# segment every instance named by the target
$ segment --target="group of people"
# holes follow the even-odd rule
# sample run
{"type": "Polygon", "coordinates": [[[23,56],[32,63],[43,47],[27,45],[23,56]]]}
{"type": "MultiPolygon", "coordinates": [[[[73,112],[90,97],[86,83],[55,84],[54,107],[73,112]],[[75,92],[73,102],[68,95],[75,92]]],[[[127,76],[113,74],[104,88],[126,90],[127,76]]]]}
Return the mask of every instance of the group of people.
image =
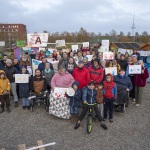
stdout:
{"type": "Polygon", "coordinates": [[[7,55],[4,55],[0,63],[0,93],[1,109],[0,113],[3,113],[5,110],[5,102],[8,113],[10,110],[10,93],[12,94],[15,103],[15,107],[18,107],[18,99],[21,98],[22,100],[22,105],[23,109],[30,109],[29,94],[31,92],[38,96],[42,96],[47,89],[49,92],[54,91],[55,87],[67,88],[72,87],[76,93],[72,96],[70,96],[66,93],[66,97],[70,99],[69,105],[70,107],[70,122],[76,124],[74,128],[77,129],[80,127],[80,123],[86,115],[89,106],[86,104],[90,104],[97,103],[93,107],[95,111],[96,116],[101,123],[101,128],[108,129],[104,122],[105,120],[109,119],[110,122],[113,122],[114,101],[121,107],[116,111],[125,112],[124,105],[128,106],[129,98],[132,99],[133,103],[136,102],[135,106],[139,106],[141,102],[142,98],[143,89],[146,85],[146,80],[149,76],[148,71],[144,65],[143,61],[140,59],[140,55],[135,48],[132,55],[126,54],[117,53],[114,51],[114,60],[103,60],[103,53],[97,51],[95,47],[91,50],[87,49],[83,51],[83,48],[79,50],[75,53],[71,50],[65,52],[59,51],[59,54],[55,51],[51,54],[46,47],[45,52],[41,52],[36,55],[32,50],[30,54],[26,53],[23,53],[19,62],[12,53],[10,60],[7,57],[7,55]],[[14,76],[16,74],[29,74],[29,83],[22,83],[16,84],[14,76]],[[27,69],[28,66],[32,66],[32,59],[42,60],[35,72],[35,76],[30,75],[27,69]],[[128,70],[130,65],[141,65],[141,74],[135,74],[130,75],[128,70]],[[117,71],[118,75],[114,76],[111,74],[105,74],[105,68],[109,67],[117,67],[117,71]],[[48,62],[47,59],[55,60],[59,60],[58,67],[58,71],[55,73],[52,63],[48,62]],[[88,61],[87,54],[92,54],[93,56],[91,61],[88,61]],[[84,108],[79,116],[79,107],[84,108]]]}

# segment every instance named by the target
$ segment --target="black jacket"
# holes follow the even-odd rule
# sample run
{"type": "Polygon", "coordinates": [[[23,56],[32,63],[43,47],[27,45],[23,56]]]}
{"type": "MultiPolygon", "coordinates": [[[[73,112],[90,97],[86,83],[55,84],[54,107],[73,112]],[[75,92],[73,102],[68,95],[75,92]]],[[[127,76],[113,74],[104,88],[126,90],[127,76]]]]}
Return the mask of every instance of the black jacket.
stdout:
{"type": "Polygon", "coordinates": [[[11,83],[15,82],[15,77],[13,76],[17,73],[15,68],[13,66],[9,67],[7,65],[5,69],[4,67],[4,73],[5,71],[6,75],[10,82],[11,83]]]}
{"type": "Polygon", "coordinates": [[[123,68],[126,72],[128,64],[126,60],[119,60],[118,62],[122,70],[123,68]]]}

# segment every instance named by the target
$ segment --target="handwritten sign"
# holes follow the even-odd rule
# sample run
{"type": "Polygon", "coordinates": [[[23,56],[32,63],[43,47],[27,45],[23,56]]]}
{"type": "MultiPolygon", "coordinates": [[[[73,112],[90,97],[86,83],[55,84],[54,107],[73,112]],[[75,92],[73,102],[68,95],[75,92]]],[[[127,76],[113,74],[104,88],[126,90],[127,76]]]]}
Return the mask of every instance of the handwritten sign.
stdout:
{"type": "Polygon", "coordinates": [[[38,66],[42,61],[37,60],[33,59],[32,60],[32,64],[33,76],[35,76],[35,71],[38,67],[38,66]]]}
{"type": "Polygon", "coordinates": [[[68,88],[61,88],[55,87],[54,90],[54,97],[57,98],[65,98],[66,96],[65,97],[65,92],[67,92],[68,88]]]}
{"type": "Polygon", "coordinates": [[[99,50],[97,51],[102,52],[109,52],[109,46],[101,46],[99,50]]]}
{"type": "Polygon", "coordinates": [[[84,48],[89,47],[89,42],[83,42],[83,46],[84,48]]]}
{"type": "Polygon", "coordinates": [[[65,40],[56,40],[56,47],[60,47],[65,46],[65,40]]]}
{"type": "Polygon", "coordinates": [[[115,75],[117,75],[117,67],[108,67],[110,68],[105,68],[105,74],[108,75],[106,74],[110,73],[114,76],[115,75]]]}
{"type": "Polygon", "coordinates": [[[15,74],[15,83],[29,83],[29,74],[15,74]]]}
{"type": "Polygon", "coordinates": [[[88,61],[91,61],[93,57],[93,55],[86,55],[87,58],[88,56],[88,61]]]}
{"type": "Polygon", "coordinates": [[[77,53],[78,47],[78,45],[73,45],[71,46],[72,48],[73,53],[75,50],[77,53]]]}
{"type": "Polygon", "coordinates": [[[141,65],[129,65],[129,74],[141,74],[141,65]]]}
{"type": "Polygon", "coordinates": [[[103,54],[103,58],[104,60],[109,59],[110,60],[114,59],[114,53],[112,52],[104,52],[103,54]]]}

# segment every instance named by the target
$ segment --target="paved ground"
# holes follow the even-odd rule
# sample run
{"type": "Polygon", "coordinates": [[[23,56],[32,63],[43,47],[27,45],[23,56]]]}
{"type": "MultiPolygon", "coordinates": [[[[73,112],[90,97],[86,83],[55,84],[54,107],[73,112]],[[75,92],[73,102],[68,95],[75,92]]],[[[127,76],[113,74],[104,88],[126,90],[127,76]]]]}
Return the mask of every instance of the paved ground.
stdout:
{"type": "MultiPolygon", "coordinates": [[[[44,109],[44,106],[36,106],[33,113],[29,111],[23,111],[21,106],[17,108],[11,107],[12,112],[8,115],[7,112],[0,114],[0,148],[4,147],[8,150],[16,150],[18,144],[25,143],[29,147],[36,145],[36,140],[43,140],[44,143],[56,142],[56,146],[48,147],[47,150],[108,150],[150,150],[150,84],[148,84],[144,91],[143,99],[142,104],[137,108],[131,103],[125,114],[117,113],[114,114],[114,123],[111,124],[107,121],[106,123],[109,129],[105,131],[101,128],[98,122],[94,122],[94,127],[92,132],[89,136],[86,132],[86,119],[82,122],[81,126],[78,130],[74,130],[72,125],[66,120],[60,119],[48,114],[44,109]]],[[[13,105],[13,102],[10,103],[13,105]]]]}

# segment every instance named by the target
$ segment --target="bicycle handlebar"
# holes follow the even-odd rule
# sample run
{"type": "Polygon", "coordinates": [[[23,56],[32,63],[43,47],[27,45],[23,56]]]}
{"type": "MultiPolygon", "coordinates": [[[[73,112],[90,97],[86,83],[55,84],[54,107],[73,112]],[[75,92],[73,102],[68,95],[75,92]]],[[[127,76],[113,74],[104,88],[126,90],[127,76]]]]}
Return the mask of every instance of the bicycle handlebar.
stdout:
{"type": "Polygon", "coordinates": [[[97,103],[90,104],[88,103],[85,105],[92,106],[93,106],[97,104],[97,103]]]}

